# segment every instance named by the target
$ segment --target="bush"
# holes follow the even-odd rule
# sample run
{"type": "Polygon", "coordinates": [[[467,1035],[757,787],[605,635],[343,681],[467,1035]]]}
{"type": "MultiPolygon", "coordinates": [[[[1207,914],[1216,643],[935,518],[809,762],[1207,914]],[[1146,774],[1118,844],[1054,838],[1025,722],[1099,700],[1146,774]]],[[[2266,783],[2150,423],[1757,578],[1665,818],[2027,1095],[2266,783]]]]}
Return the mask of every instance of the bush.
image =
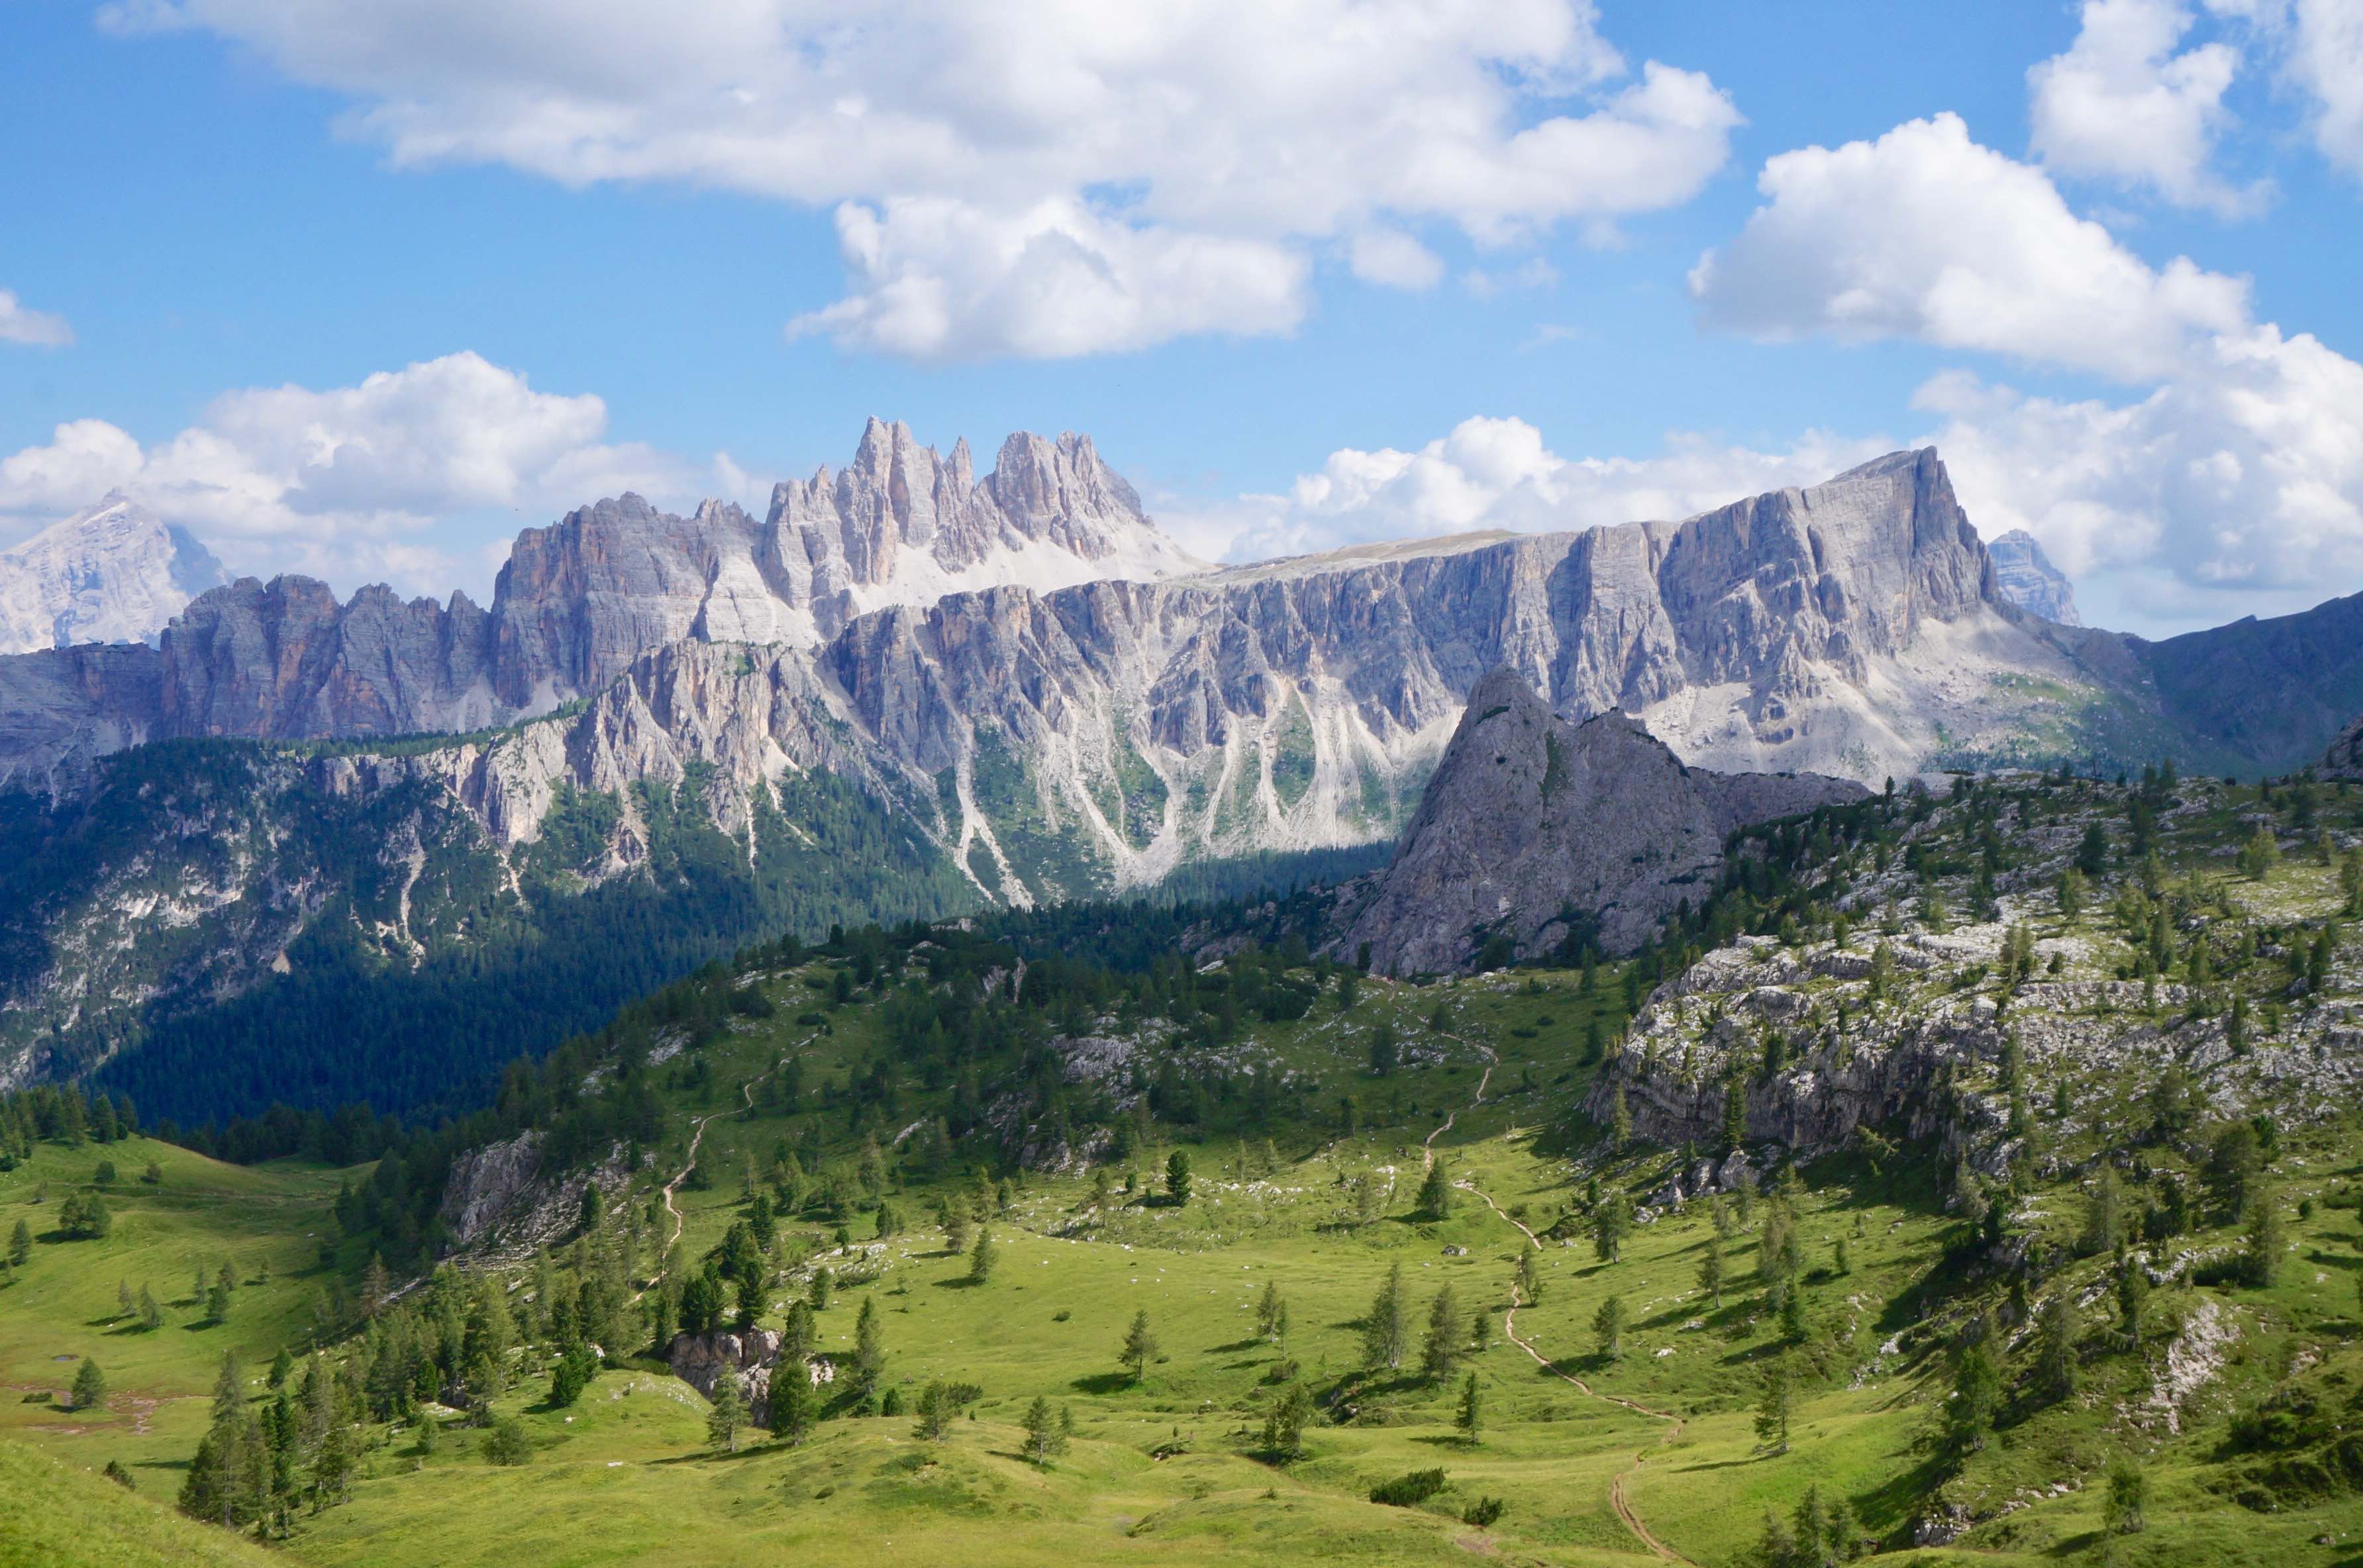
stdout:
{"type": "Polygon", "coordinates": [[[1413,1507],[1424,1502],[1445,1489],[1448,1484],[1443,1468],[1413,1472],[1373,1487],[1369,1495],[1372,1503],[1399,1507],[1413,1507]]]}
{"type": "Polygon", "coordinates": [[[1504,1511],[1505,1504],[1498,1497],[1485,1496],[1469,1506],[1464,1511],[1462,1517],[1464,1523],[1478,1528],[1488,1528],[1497,1521],[1504,1511]]]}
{"type": "Polygon", "coordinates": [[[512,1466],[527,1463],[532,1456],[532,1445],[523,1422],[518,1418],[511,1417],[498,1421],[483,1440],[483,1452],[486,1461],[495,1464],[512,1466]]]}

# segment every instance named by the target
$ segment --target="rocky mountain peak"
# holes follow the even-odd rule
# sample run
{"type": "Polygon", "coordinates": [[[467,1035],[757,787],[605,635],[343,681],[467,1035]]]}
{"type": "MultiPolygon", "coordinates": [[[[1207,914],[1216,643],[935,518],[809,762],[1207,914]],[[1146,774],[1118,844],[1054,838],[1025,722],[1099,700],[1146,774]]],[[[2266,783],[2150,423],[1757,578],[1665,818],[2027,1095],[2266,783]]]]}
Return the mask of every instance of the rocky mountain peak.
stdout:
{"type": "Polygon", "coordinates": [[[1499,668],[1481,679],[1390,866],[1348,905],[1338,952],[1381,972],[1399,975],[1466,969],[1499,938],[1501,956],[1537,955],[1570,941],[1625,953],[1642,942],[1680,900],[1714,883],[1730,829],[1864,795],[1857,783],[1813,775],[1718,774],[1690,767],[1636,720],[1613,710],[1577,724],[1557,716],[1523,676],[1499,668]]]}
{"type": "Polygon", "coordinates": [[[2062,625],[2077,626],[2082,624],[2074,605],[2072,581],[2051,562],[2033,536],[2022,529],[2013,529],[1988,542],[1986,547],[1994,570],[1995,586],[2003,598],[2026,612],[2062,625]]]}
{"type": "Polygon", "coordinates": [[[0,653],[19,653],[90,642],[111,643],[152,641],[193,596],[227,580],[219,561],[188,531],[165,522],[139,502],[116,491],[0,554],[0,653]]]}

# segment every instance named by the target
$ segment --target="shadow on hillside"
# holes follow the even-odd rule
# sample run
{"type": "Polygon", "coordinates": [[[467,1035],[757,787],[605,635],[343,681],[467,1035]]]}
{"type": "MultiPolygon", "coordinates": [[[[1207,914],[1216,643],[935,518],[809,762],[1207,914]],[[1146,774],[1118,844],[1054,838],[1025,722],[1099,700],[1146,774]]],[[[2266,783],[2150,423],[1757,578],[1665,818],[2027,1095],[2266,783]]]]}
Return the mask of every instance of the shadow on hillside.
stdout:
{"type": "Polygon", "coordinates": [[[1109,1396],[1134,1387],[1136,1383],[1129,1374],[1121,1372],[1089,1375],[1073,1379],[1071,1386],[1079,1392],[1098,1396],[1109,1396]]]}

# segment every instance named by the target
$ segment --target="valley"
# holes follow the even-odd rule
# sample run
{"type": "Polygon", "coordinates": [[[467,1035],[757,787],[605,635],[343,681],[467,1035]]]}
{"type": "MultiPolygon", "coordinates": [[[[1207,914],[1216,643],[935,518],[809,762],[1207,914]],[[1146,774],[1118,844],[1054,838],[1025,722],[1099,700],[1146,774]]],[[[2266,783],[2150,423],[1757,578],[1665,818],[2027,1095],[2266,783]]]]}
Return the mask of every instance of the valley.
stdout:
{"type": "MultiPolygon", "coordinates": [[[[752,949],[634,1008],[508,1085],[472,1127],[394,1143],[378,1166],[226,1165],[151,1141],[27,1136],[0,1185],[0,1226],[29,1216],[39,1239],[0,1297],[9,1441],[130,1474],[141,1509],[165,1505],[186,1483],[225,1349],[240,1356],[239,1421],[269,1416],[271,1357],[289,1347],[291,1390],[319,1370],[350,1476],[317,1494],[325,1437],[294,1440],[283,1549],[307,1562],[406,1563],[521,1553],[569,1562],[1179,1560],[1759,1562],[1772,1514],[1845,1505],[1845,1547],[1919,1560],[2032,1563],[2122,1551],[2158,1563],[2340,1562],[2358,1513],[2336,1425],[2356,1384],[2357,1143],[2347,1041],[2363,993],[2346,926],[2360,801],[2350,790],[2019,775],[1866,800],[1744,831],[1754,848],[1636,957],[1411,983],[1335,965],[1282,934],[1317,899],[1132,918],[1090,908],[752,949]],[[799,1301],[836,1375],[804,1430],[716,1433],[709,1401],[671,1374],[685,1314],[750,1309],[757,1328],[793,1332],[799,1301]],[[538,1128],[540,1176],[492,1202],[477,1245],[433,1264],[453,1154],[538,1128]],[[111,1161],[106,1236],[66,1241],[48,1222],[111,1161]],[[1036,1400],[1073,1420],[1063,1454],[1030,1461],[1025,1419],[1036,1400]],[[2113,1534],[2111,1469],[2138,1466],[2143,1529],[2113,1534]],[[510,1350],[468,1372],[487,1293],[502,1300],[510,1350]],[[1274,1452],[1268,1422],[1296,1390],[1307,1397],[1299,1458],[1274,1452]],[[1408,1507],[1371,1502],[1373,1487],[1439,1468],[1444,1488],[1408,1507]],[[212,1324],[188,1279],[228,1263],[239,1282],[212,1324]],[[103,1407],[60,1408],[82,1356],[105,1369],[103,1407]],[[120,1312],[116,1286],[152,1289],[165,1321],[149,1331],[120,1312]],[[596,1335],[581,1391],[558,1403],[551,1378],[596,1335]],[[527,1458],[500,1464],[478,1450],[514,1418],[527,1458]],[[873,1386],[857,1390],[865,1312],[883,1351],[873,1386]],[[1121,1355],[1137,1312],[1156,1343],[1136,1374],[1121,1355]],[[1278,1338],[1257,1327],[1267,1286],[1287,1307],[1278,1338]],[[372,1253],[391,1264],[383,1304],[368,1305],[372,1253]],[[2068,888],[2097,827],[2102,868],[2068,888]],[[929,1389],[957,1412],[923,1437],[929,1389]],[[1456,1421],[1474,1386],[1477,1440],[1456,1421]]],[[[10,1126],[29,1130],[54,1090],[12,1099],[10,1126]]]]}

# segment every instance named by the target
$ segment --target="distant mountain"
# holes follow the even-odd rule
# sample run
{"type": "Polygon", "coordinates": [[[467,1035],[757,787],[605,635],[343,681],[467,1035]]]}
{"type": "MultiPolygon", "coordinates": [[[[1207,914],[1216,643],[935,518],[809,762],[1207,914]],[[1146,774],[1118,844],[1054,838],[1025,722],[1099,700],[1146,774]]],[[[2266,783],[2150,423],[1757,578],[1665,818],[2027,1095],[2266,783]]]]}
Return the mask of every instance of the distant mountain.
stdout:
{"type": "Polygon", "coordinates": [[[0,653],[21,653],[87,643],[152,642],[191,599],[227,580],[218,560],[193,536],[118,492],[0,552],[0,653]]]}
{"type": "Polygon", "coordinates": [[[1462,970],[1494,946],[1502,962],[1587,944],[1623,955],[1649,938],[1680,901],[1701,900],[1722,872],[1725,835],[1735,828],[1864,797],[1861,784],[1816,775],[1725,774],[1689,767],[1639,723],[1613,711],[1577,724],[1554,715],[1523,677],[1504,668],[1481,679],[1390,866],[1348,894],[1337,953],[1380,973],[1400,975],[1462,970]]]}
{"type": "MultiPolygon", "coordinates": [[[[1244,567],[1201,569],[1166,541],[1083,437],[1011,437],[984,480],[873,421],[849,469],[781,487],[764,521],[716,502],[678,518],[626,495],[524,534],[487,609],[364,590],[344,603],[310,580],[240,580],[194,600],[154,647],[79,648],[0,657],[0,778],[46,799],[0,793],[0,828],[18,852],[0,888],[0,1080],[80,1071],[224,1010],[304,1006],[324,1020],[365,1005],[306,975],[472,975],[493,933],[549,973],[579,974],[618,942],[674,960],[780,927],[1096,897],[1290,856],[1292,867],[1362,859],[1409,823],[1481,676],[1506,668],[1559,720],[1586,727],[1583,749],[1668,748],[1667,768],[1829,774],[1870,785],[1937,768],[2178,759],[2213,774],[2302,767],[2363,703],[2363,598],[2158,644],[2040,619],[2010,602],[1934,450],[1894,453],[1815,486],[1756,496],[1684,521],[1395,543],[1244,567]],[[660,939],[649,920],[689,878],[713,889],[693,944],[660,939]],[[249,851],[221,856],[185,836],[249,802],[249,851]],[[209,780],[203,806],[172,807],[167,784],[209,780]]],[[[1581,914],[1655,905],[1603,866],[1598,889],[1565,884],[1581,914]]],[[[1725,820],[1703,784],[1688,821],[1725,820]]]]}
{"type": "Polygon", "coordinates": [[[2348,780],[2363,780],[2363,716],[2358,716],[2344,728],[2328,747],[2322,764],[2322,777],[2348,780]]]}
{"type": "Polygon", "coordinates": [[[2002,596],[2022,610],[2060,624],[2074,626],[2082,625],[2074,604],[2072,582],[2052,564],[2032,535],[2014,528],[1986,543],[1988,555],[1993,568],[1996,587],[2002,596]]]}

